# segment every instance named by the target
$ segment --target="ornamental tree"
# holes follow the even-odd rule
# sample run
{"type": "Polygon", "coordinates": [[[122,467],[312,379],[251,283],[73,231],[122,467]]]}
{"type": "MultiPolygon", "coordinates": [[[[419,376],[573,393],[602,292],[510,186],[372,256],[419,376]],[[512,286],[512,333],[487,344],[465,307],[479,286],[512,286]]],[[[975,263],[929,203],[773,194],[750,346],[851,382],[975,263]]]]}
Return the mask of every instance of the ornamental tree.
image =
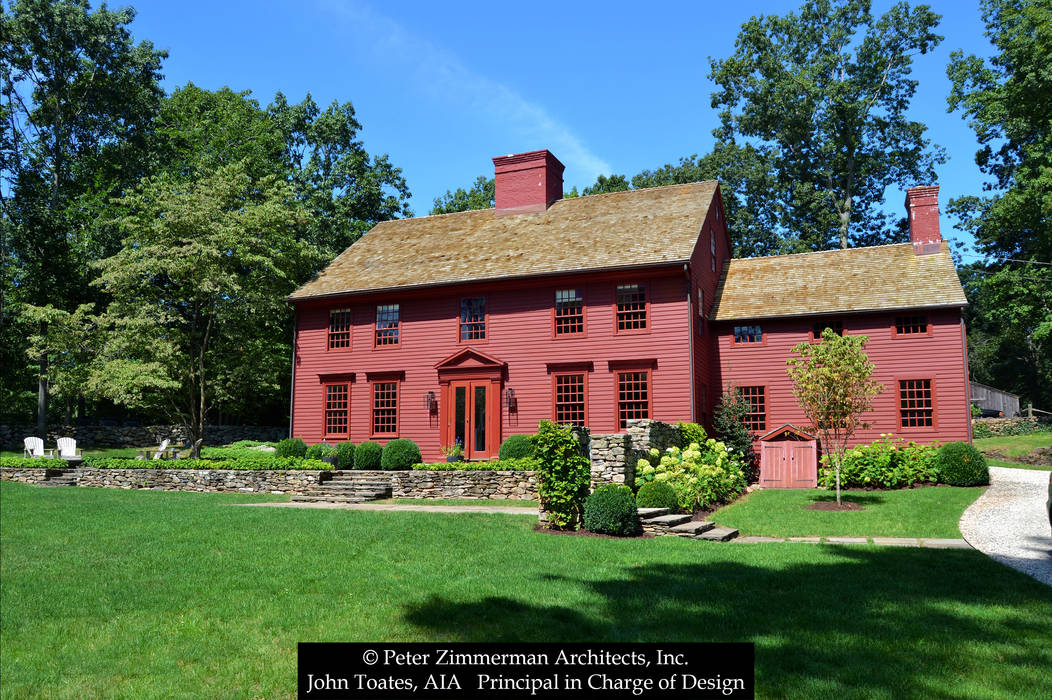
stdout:
{"type": "Polygon", "coordinates": [[[811,424],[819,433],[823,449],[833,462],[836,477],[837,505],[841,505],[841,466],[848,442],[857,429],[870,427],[862,419],[864,414],[872,410],[873,400],[884,390],[884,386],[871,378],[874,368],[865,351],[868,336],[839,335],[829,328],[825,328],[819,344],[801,343],[791,350],[800,357],[790,357],[787,361],[787,372],[794,385],[793,392],[811,424]]]}

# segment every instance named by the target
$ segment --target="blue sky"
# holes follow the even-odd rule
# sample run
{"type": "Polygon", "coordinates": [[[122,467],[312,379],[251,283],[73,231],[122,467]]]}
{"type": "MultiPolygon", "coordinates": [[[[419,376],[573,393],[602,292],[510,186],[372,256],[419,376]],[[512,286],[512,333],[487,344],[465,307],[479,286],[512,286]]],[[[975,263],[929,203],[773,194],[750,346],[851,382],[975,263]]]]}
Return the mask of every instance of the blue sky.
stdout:
{"type": "MultiPolygon", "coordinates": [[[[373,0],[303,0],[299,2],[222,2],[131,0],[139,15],[131,27],[137,39],[148,39],[170,52],[164,70],[167,90],[192,81],[201,87],[249,90],[264,105],[280,90],[296,102],[309,92],[320,103],[352,101],[363,126],[362,137],[370,153],[387,153],[408,179],[415,214],[428,214],[433,199],[449,189],[470,184],[478,174],[492,175],[492,156],[548,147],[566,164],[565,187],[590,185],[601,172],[631,174],[710,149],[717,115],[710,105],[709,58],[730,56],[739,25],[751,16],[792,11],[799,3],[770,1],[633,3],[377,2],[373,0]]],[[[948,161],[938,169],[942,210],[951,197],[980,192],[983,179],[974,163],[975,137],[959,114],[946,113],[946,68],[951,50],[990,54],[976,0],[929,2],[943,18],[938,32],[946,38],[933,53],[915,58],[914,77],[920,82],[911,115],[929,126],[929,136],[947,150],[948,161]]],[[[889,192],[888,210],[900,211],[903,194],[889,192]]],[[[883,12],[891,2],[874,0],[874,12],[883,12]]],[[[948,219],[943,217],[944,236],[953,235],[948,219]]]]}

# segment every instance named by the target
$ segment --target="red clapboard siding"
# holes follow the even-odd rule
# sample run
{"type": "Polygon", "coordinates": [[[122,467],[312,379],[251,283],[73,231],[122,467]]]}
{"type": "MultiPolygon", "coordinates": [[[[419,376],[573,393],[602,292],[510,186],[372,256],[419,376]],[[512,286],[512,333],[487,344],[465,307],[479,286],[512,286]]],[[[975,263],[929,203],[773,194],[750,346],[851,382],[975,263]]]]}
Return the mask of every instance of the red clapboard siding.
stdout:
{"type": "MultiPolygon", "coordinates": [[[[874,401],[874,410],[865,418],[872,428],[855,433],[853,444],[869,443],[885,433],[920,442],[970,441],[970,418],[967,373],[961,314],[958,309],[927,311],[932,333],[915,336],[893,337],[895,315],[917,315],[922,312],[889,313],[831,316],[842,321],[845,334],[869,336],[866,351],[875,368],[874,378],[885,385],[885,391],[874,401]],[[935,426],[922,428],[900,428],[898,407],[898,379],[931,378],[934,388],[935,426]]],[[[762,345],[732,345],[733,323],[720,324],[718,342],[720,388],[732,383],[738,386],[766,386],[767,430],[785,423],[806,427],[808,423],[793,394],[785,363],[795,345],[807,341],[816,318],[791,319],[741,322],[761,325],[765,339],[762,345]]]]}
{"type": "Polygon", "coordinates": [[[501,439],[515,432],[535,433],[539,419],[553,419],[552,379],[547,366],[551,363],[593,363],[587,378],[589,428],[595,433],[616,432],[615,375],[610,366],[630,368],[634,359],[652,361],[652,417],[667,421],[690,420],[691,410],[687,291],[689,283],[681,265],[632,273],[586,274],[528,282],[479,283],[389,294],[297,303],[298,316],[292,434],[314,444],[323,439],[323,376],[354,373],[350,391],[350,440],[357,443],[370,439],[371,387],[368,378],[380,373],[405,372],[399,387],[398,437],[413,439],[420,447],[425,460],[441,460],[441,416],[429,412],[424,404],[427,391],[442,396],[435,365],[466,346],[507,364],[503,388],[514,389],[518,411],[509,412],[501,400],[501,439]],[[646,284],[649,304],[648,330],[615,334],[614,302],[616,284],[646,284]],[[555,290],[570,287],[584,290],[585,334],[579,337],[553,337],[553,311],[555,290]],[[484,295],[487,299],[487,337],[483,340],[458,342],[460,298],[484,295]],[[399,345],[373,347],[376,304],[400,303],[399,345]],[[329,309],[350,308],[354,311],[351,349],[327,350],[327,329],[329,309]]]}

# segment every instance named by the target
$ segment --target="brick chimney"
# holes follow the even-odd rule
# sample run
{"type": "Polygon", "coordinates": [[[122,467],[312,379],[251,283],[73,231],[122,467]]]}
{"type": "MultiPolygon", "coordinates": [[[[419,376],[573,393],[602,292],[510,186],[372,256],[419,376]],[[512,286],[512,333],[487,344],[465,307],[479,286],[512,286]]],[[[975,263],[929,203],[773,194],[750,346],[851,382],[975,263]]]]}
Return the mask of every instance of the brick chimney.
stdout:
{"type": "Polygon", "coordinates": [[[942,240],[940,232],[938,201],[939,185],[919,186],[908,189],[905,202],[908,215],[910,231],[910,238],[916,255],[922,255],[939,252],[942,248],[942,240]]]}
{"type": "Polygon", "coordinates": [[[495,170],[495,212],[496,216],[543,212],[555,201],[562,198],[564,165],[547,150],[540,150],[530,152],[493,158],[495,170]]]}

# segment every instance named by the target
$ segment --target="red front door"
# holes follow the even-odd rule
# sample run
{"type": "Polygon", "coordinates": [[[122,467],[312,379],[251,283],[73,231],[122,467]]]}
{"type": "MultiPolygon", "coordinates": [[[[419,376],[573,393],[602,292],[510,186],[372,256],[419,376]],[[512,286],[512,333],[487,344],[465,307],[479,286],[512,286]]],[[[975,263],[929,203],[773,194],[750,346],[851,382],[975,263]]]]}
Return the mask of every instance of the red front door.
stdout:
{"type": "Polygon", "coordinates": [[[494,456],[497,445],[498,437],[494,432],[493,387],[491,380],[469,381],[451,381],[449,393],[449,405],[446,413],[448,424],[447,434],[462,445],[465,459],[484,459],[494,456]]]}

